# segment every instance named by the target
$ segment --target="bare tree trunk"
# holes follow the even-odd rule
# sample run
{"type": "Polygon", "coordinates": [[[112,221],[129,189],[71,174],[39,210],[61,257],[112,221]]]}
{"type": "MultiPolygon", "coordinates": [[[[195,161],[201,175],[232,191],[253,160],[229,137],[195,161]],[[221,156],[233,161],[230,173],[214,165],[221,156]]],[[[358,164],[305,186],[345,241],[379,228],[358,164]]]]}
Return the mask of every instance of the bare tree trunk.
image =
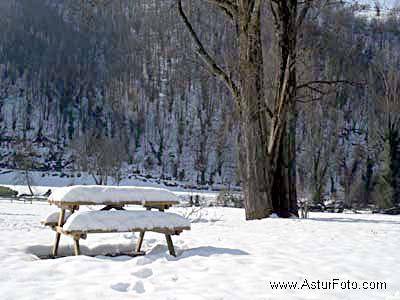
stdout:
{"type": "MultiPolygon", "coordinates": [[[[264,87],[263,60],[261,42],[260,20],[258,16],[254,23],[246,24],[248,19],[244,13],[240,18],[240,28],[245,28],[240,33],[240,78],[241,96],[239,108],[241,113],[241,132],[239,144],[241,148],[239,159],[240,168],[242,177],[247,219],[254,219],[268,217],[273,211],[282,217],[288,217],[292,215],[298,216],[296,186],[295,136],[296,122],[294,99],[294,93],[296,85],[295,74],[295,69],[283,65],[280,85],[282,93],[289,92],[286,101],[290,114],[285,113],[280,116],[282,122],[275,122],[276,127],[271,129],[277,129],[274,139],[275,146],[269,152],[268,145],[272,132],[269,127],[271,119],[266,108],[269,103],[265,100],[264,87]]],[[[282,59],[287,60],[288,50],[282,59]]],[[[285,51],[287,47],[285,43],[285,51]]]]}
{"type": "Polygon", "coordinates": [[[261,39],[260,16],[260,12],[249,22],[247,7],[243,6],[239,12],[239,26],[240,30],[239,39],[239,69],[239,82],[240,90],[239,109],[241,118],[240,137],[239,143],[240,147],[239,166],[240,166],[246,213],[246,219],[256,219],[268,217],[272,212],[273,208],[272,203],[272,195],[271,190],[272,184],[270,159],[267,150],[268,132],[267,128],[268,116],[265,108],[263,61],[261,39]]]}
{"type": "Polygon", "coordinates": [[[270,154],[274,162],[274,157],[276,157],[275,163],[271,164],[275,170],[275,175],[273,183],[273,204],[274,210],[280,217],[288,217],[292,215],[298,216],[296,184],[296,130],[297,114],[295,102],[297,85],[296,75],[297,35],[297,30],[303,20],[298,18],[297,10],[298,0],[290,0],[288,1],[278,1],[271,5],[271,9],[273,13],[279,52],[279,59],[280,65],[278,77],[277,95],[271,106],[275,107],[271,131],[277,133],[275,137],[272,133],[270,139],[275,138],[275,147],[269,146],[270,154]]]}
{"type": "Polygon", "coordinates": [[[31,182],[29,174],[29,172],[27,169],[23,172],[25,172],[25,176],[27,185],[31,196],[35,195],[34,194],[33,191],[31,187],[31,182]]]}
{"type": "Polygon", "coordinates": [[[239,50],[239,71],[237,75],[237,82],[214,60],[204,47],[183,10],[181,0],[178,0],[178,11],[188,30],[195,44],[198,53],[212,74],[226,84],[236,101],[240,117],[239,154],[239,165],[242,181],[246,214],[246,219],[258,219],[268,217],[273,211],[282,217],[297,215],[295,141],[296,117],[295,101],[296,91],[296,49],[297,29],[300,25],[308,9],[308,2],[298,18],[297,11],[298,0],[280,1],[270,2],[274,20],[279,52],[278,60],[280,63],[273,95],[270,99],[266,99],[264,83],[264,76],[260,21],[260,16],[262,4],[262,0],[245,0],[234,2],[222,0],[218,1],[210,1],[222,10],[234,23],[237,29],[239,50]]]}
{"type": "Polygon", "coordinates": [[[94,173],[91,173],[92,177],[94,180],[96,185],[102,185],[101,178],[100,176],[99,180],[94,173]]]}
{"type": "Polygon", "coordinates": [[[278,155],[278,159],[273,178],[272,193],[273,210],[278,216],[283,217],[298,216],[296,185],[296,171],[294,142],[289,139],[294,138],[288,133],[283,136],[278,155]]]}
{"type": "Polygon", "coordinates": [[[296,104],[294,100],[289,112],[288,129],[288,177],[289,181],[288,186],[288,202],[289,206],[288,209],[291,214],[298,216],[297,191],[297,173],[296,150],[296,137],[297,119],[297,115],[296,104]]]}

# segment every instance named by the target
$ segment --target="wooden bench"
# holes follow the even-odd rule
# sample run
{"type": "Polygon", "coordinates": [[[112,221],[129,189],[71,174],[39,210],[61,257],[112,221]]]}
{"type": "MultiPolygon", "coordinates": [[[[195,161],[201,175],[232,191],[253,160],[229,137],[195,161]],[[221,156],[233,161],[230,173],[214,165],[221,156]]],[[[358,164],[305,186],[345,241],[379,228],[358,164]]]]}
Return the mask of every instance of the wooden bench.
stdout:
{"type": "Polygon", "coordinates": [[[190,230],[190,224],[189,220],[177,214],[157,211],[152,211],[148,210],[144,211],[109,210],[107,211],[96,211],[76,212],[68,218],[63,226],[59,226],[48,217],[48,222],[43,224],[53,227],[55,231],[72,237],[74,241],[74,249],[75,255],[80,255],[79,239],[86,239],[88,233],[106,233],[129,232],[141,232],[135,251],[140,253],[145,231],[150,231],[165,234],[169,252],[172,256],[177,256],[172,241],[171,235],[178,235],[184,230],[190,230]]]}

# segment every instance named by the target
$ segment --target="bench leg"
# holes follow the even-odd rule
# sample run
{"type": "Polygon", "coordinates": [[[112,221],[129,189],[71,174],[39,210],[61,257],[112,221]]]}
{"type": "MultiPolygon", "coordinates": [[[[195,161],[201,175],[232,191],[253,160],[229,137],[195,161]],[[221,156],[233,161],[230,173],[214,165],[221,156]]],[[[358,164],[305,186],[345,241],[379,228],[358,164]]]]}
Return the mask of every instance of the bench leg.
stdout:
{"type": "MultiPolygon", "coordinates": [[[[135,251],[138,252],[142,251],[141,250],[142,244],[144,239],[145,231],[141,232],[140,233],[139,238],[137,242],[135,251]]],[[[146,207],[146,210],[151,210],[151,207],[146,207]]]]}
{"type": "MultiPolygon", "coordinates": [[[[52,255],[54,257],[56,257],[58,253],[58,249],[61,235],[61,233],[57,232],[56,235],[55,241],[53,246],[52,255]]],[[[62,209],[61,208],[58,222],[58,226],[62,226],[64,222],[65,210],[66,209],[62,209]]]]}
{"type": "Polygon", "coordinates": [[[55,257],[57,256],[58,250],[61,234],[57,232],[52,251],[52,256],[55,257]]]}
{"type": "Polygon", "coordinates": [[[176,257],[176,255],[174,247],[171,236],[172,235],[166,234],[165,235],[168,247],[169,252],[172,256],[176,257]]]}
{"type": "Polygon", "coordinates": [[[76,256],[80,255],[80,248],[79,241],[79,237],[74,237],[74,252],[76,256]]]}
{"type": "Polygon", "coordinates": [[[141,250],[141,247],[144,239],[145,231],[141,231],[143,232],[140,232],[140,234],[139,238],[137,242],[135,251],[138,252],[142,251],[141,250]]]}

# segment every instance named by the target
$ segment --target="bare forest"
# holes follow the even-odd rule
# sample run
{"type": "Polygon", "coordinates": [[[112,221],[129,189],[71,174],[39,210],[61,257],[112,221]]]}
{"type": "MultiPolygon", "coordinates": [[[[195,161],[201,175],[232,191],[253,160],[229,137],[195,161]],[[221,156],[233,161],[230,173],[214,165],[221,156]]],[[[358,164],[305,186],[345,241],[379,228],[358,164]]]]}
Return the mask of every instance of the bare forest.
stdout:
{"type": "Polygon", "coordinates": [[[148,0],[90,1],[68,0],[0,0],[0,167],[6,169],[35,170],[45,172],[89,172],[98,184],[106,184],[134,174],[182,182],[206,188],[222,185],[240,187],[245,197],[246,217],[250,219],[267,217],[274,211],[284,217],[297,214],[297,200],[306,198],[315,206],[322,205],[328,200],[342,203],[344,207],[388,209],[400,205],[400,51],[400,19],[396,12],[385,12],[343,3],[283,1],[239,1],[217,0],[204,1],[148,0]]]}

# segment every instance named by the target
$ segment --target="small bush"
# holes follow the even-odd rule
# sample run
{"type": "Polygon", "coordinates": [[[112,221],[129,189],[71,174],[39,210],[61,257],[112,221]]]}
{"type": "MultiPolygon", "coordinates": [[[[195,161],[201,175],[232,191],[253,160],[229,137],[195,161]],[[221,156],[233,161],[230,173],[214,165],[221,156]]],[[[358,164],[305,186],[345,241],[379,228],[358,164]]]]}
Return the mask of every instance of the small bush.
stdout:
{"type": "Polygon", "coordinates": [[[7,187],[1,186],[0,187],[0,197],[14,197],[18,195],[18,192],[7,187]]]}
{"type": "Polygon", "coordinates": [[[243,196],[241,193],[229,191],[225,190],[226,191],[221,191],[218,195],[216,201],[216,205],[219,206],[229,207],[242,208],[244,207],[244,201],[243,196]]]}

